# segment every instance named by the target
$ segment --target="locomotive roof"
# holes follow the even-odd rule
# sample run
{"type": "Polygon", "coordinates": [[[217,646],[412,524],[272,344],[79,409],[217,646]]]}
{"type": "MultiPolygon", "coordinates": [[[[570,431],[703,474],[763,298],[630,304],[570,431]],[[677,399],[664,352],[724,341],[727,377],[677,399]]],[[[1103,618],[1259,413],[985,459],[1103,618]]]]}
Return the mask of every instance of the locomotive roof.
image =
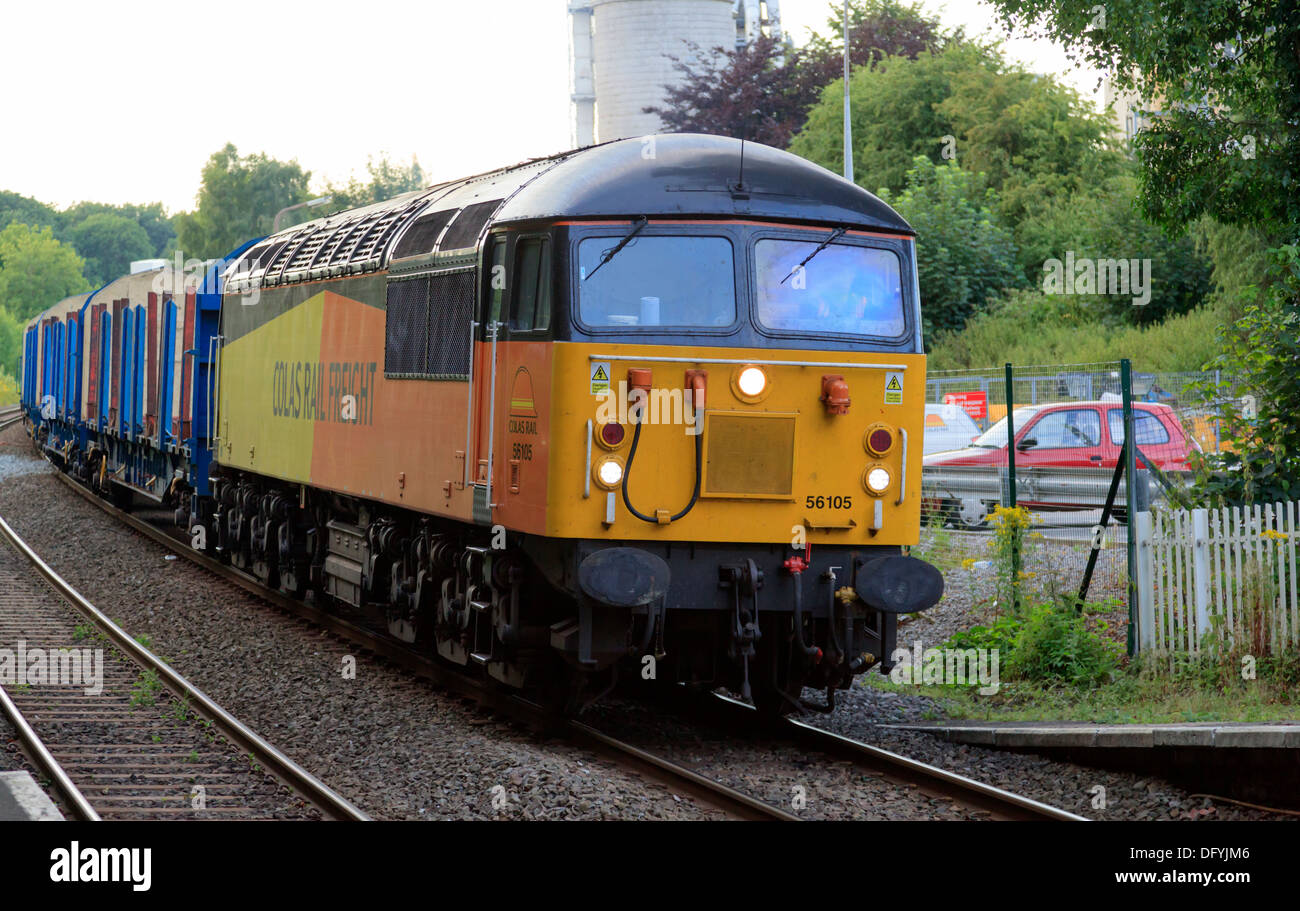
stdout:
{"type": "Polygon", "coordinates": [[[913,234],[905,220],[879,198],[829,171],[792,154],[761,144],[705,134],[665,134],[605,143],[442,184],[298,225],[258,241],[232,262],[225,274],[227,290],[356,274],[384,268],[390,260],[437,251],[472,250],[485,230],[499,224],[575,218],[690,217],[765,218],[913,234]]]}

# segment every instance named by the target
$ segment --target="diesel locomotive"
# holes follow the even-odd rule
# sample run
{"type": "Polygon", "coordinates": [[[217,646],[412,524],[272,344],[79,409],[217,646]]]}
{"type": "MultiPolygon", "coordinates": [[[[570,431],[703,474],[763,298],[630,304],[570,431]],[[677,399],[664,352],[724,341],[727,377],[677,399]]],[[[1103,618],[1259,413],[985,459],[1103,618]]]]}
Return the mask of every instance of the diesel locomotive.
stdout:
{"type": "Polygon", "coordinates": [[[873,666],[889,671],[899,615],[931,607],[943,593],[938,571],[903,552],[918,536],[925,373],[913,230],[886,203],[842,178],[786,152],[729,138],[681,133],[611,142],[428,188],[254,239],[198,272],[148,270],[56,304],[27,326],[22,399],[37,441],[57,464],[109,498],[172,507],[193,544],[288,594],[380,613],[392,635],[516,688],[557,692],[573,710],[608,690],[621,675],[731,689],[778,714],[798,706],[804,686],[833,692],[873,666]]]}

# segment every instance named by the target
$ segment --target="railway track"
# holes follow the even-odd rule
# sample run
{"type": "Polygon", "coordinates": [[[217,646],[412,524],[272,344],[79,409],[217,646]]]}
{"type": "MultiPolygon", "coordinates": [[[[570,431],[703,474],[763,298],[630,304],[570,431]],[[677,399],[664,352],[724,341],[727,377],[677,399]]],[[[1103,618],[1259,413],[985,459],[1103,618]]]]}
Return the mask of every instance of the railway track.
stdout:
{"type": "Polygon", "coordinates": [[[70,814],[81,820],[187,818],[231,819],[311,817],[310,806],[329,819],[365,820],[367,816],[237,720],[114,623],[57,574],[0,517],[0,607],[0,645],[25,655],[14,663],[24,677],[0,690],[0,707],[11,722],[25,751],[56,791],[70,814]],[[56,603],[32,575],[34,569],[76,613],[56,603]],[[60,657],[65,673],[54,675],[56,649],[79,655],[79,663],[60,657]],[[164,689],[180,701],[166,714],[156,702],[164,689]],[[38,670],[37,651],[46,662],[44,671],[38,670]]]}
{"type": "MultiPolygon", "coordinates": [[[[753,797],[682,765],[572,719],[560,719],[547,709],[510,692],[504,692],[456,672],[355,620],[267,589],[250,576],[192,549],[179,530],[173,531],[119,509],[59,471],[57,478],[80,496],[138,532],[287,613],[308,620],[350,643],[354,643],[447,691],[469,699],[485,709],[544,732],[565,737],[676,790],[683,791],[732,818],[795,821],[798,815],[753,797]]],[[[885,778],[916,787],[924,794],[951,798],[956,804],[982,810],[995,819],[1078,821],[1082,817],[897,754],[839,736],[797,721],[784,721],[770,734],[792,739],[811,749],[846,759],[885,778]]],[[[752,706],[719,696],[713,700],[711,712],[725,713],[727,723],[752,728],[761,721],[752,706]]]]}
{"type": "MultiPolygon", "coordinates": [[[[859,767],[904,785],[911,786],[930,796],[949,798],[959,805],[986,812],[994,819],[1030,821],[1086,821],[1086,818],[1032,799],[911,758],[842,736],[796,719],[784,719],[772,727],[772,735],[789,738],[805,749],[848,761],[859,767]]],[[[751,726],[760,722],[753,707],[728,697],[714,694],[709,709],[722,716],[725,723],[751,726]]]]}
{"type": "Polygon", "coordinates": [[[23,418],[23,414],[22,409],[16,406],[11,408],[0,409],[0,432],[20,422],[23,418]]]}

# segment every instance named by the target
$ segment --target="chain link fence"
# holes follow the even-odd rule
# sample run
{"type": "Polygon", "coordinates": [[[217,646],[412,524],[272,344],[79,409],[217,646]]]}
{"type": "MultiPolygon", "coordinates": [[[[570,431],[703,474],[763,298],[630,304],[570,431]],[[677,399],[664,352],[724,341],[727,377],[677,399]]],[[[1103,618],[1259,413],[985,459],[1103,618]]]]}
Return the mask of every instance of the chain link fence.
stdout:
{"type": "Polygon", "coordinates": [[[946,592],[942,608],[962,614],[964,623],[986,623],[1009,609],[1012,597],[1037,603],[1076,603],[1080,599],[1113,616],[1122,639],[1127,624],[1132,560],[1126,521],[1131,507],[1142,512],[1163,498],[1166,485],[1180,483],[1194,448],[1216,449],[1220,444],[1215,413],[1197,388],[1208,380],[1204,374],[1132,373],[1125,362],[1007,367],[1002,369],[935,371],[927,376],[921,535],[913,553],[937,566],[945,574],[946,592]],[[1128,426],[1134,428],[1136,452],[1131,463],[1124,443],[1128,426]]]}

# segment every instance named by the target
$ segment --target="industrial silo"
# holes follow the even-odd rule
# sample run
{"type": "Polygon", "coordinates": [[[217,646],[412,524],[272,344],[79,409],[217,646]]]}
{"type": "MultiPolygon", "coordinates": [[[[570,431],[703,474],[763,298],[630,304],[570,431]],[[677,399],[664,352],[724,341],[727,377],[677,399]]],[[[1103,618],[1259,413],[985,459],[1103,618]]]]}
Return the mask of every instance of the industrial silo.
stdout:
{"type": "Polygon", "coordinates": [[[700,53],[711,55],[716,48],[731,48],[764,32],[779,34],[777,0],[569,0],[572,30],[571,59],[574,146],[657,132],[661,123],[656,115],[643,113],[644,107],[662,104],[665,85],[677,83],[679,76],[670,57],[691,59],[690,43],[697,46],[700,53]]]}

